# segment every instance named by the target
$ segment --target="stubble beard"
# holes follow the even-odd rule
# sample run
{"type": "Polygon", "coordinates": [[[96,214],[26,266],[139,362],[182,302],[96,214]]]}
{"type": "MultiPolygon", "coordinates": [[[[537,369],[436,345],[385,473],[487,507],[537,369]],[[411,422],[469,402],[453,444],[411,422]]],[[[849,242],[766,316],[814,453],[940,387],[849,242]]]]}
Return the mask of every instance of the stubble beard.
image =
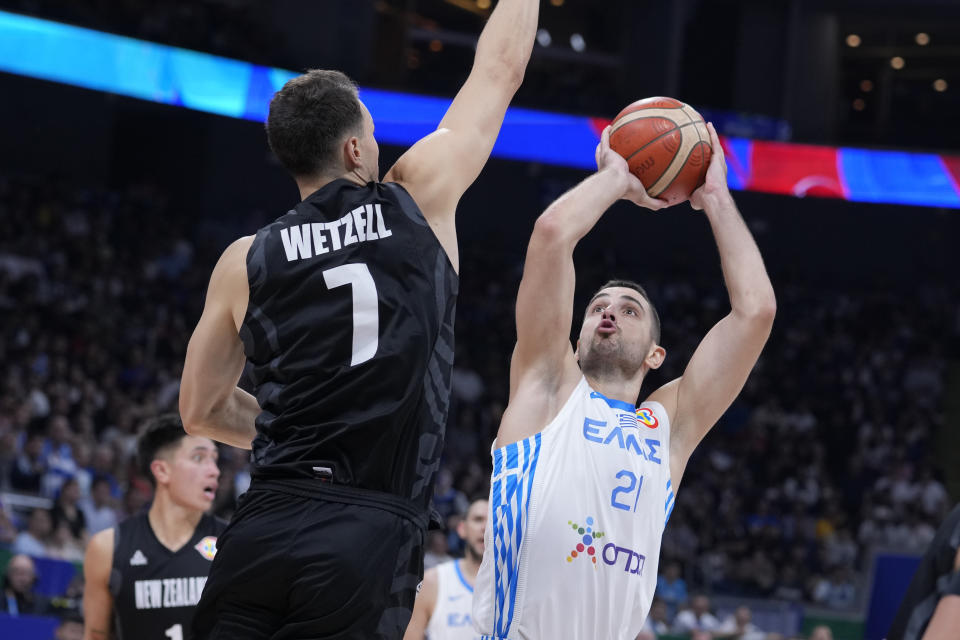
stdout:
{"type": "Polygon", "coordinates": [[[477,549],[473,544],[467,543],[466,546],[466,555],[469,560],[478,564],[482,562],[483,557],[483,553],[477,549]]]}
{"type": "Polygon", "coordinates": [[[580,360],[580,367],[583,374],[594,380],[601,381],[607,380],[618,381],[635,377],[643,366],[645,350],[634,353],[628,353],[618,335],[607,338],[596,336],[585,354],[580,360]]]}

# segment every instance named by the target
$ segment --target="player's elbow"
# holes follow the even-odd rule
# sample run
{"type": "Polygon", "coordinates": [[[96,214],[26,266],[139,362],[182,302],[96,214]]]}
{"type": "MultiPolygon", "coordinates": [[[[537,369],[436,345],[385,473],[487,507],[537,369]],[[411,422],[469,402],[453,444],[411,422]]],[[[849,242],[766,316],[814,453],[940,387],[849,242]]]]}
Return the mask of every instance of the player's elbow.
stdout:
{"type": "Polygon", "coordinates": [[[566,247],[575,241],[562,207],[554,204],[536,220],[531,238],[531,244],[535,243],[542,246],[559,248],[566,247]]]}
{"type": "Polygon", "coordinates": [[[777,310],[777,304],[775,296],[771,288],[770,290],[751,297],[750,304],[744,309],[743,314],[751,324],[769,331],[773,324],[777,310]]]}
{"type": "Polygon", "coordinates": [[[500,50],[489,56],[482,57],[478,55],[475,65],[475,71],[481,74],[487,82],[507,90],[511,95],[516,93],[523,83],[528,62],[530,56],[523,56],[521,52],[515,53],[505,50],[500,50]]]}
{"type": "Polygon", "coordinates": [[[190,386],[182,383],[179,401],[179,410],[184,429],[187,434],[195,436],[205,436],[205,426],[209,421],[213,411],[212,405],[201,401],[200,395],[194,392],[190,386]]]}

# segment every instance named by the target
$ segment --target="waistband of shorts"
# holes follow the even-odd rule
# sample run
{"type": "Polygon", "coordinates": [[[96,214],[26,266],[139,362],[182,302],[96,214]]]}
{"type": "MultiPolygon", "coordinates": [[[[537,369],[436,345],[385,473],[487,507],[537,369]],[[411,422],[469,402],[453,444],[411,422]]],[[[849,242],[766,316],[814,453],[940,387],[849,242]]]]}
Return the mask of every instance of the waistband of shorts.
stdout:
{"type": "Polygon", "coordinates": [[[353,504],[377,508],[407,519],[423,530],[427,529],[431,519],[431,513],[416,505],[413,501],[388,493],[355,487],[332,484],[309,478],[271,478],[267,479],[254,477],[249,488],[250,491],[264,490],[284,493],[301,497],[345,504],[353,504]]]}

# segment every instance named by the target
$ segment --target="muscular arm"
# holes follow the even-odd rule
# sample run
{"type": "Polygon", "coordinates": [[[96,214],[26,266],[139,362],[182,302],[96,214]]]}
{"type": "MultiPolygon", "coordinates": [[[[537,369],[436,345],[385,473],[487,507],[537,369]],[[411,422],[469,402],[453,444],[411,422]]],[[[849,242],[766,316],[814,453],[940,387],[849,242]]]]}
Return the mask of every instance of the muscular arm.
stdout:
{"type": "Polygon", "coordinates": [[[528,248],[516,306],[517,341],[512,358],[510,380],[510,400],[502,421],[497,440],[498,446],[504,446],[538,433],[557,412],[564,393],[576,384],[580,374],[570,342],[575,283],[573,252],[576,245],[594,226],[611,205],[621,198],[628,198],[645,207],[657,209],[666,204],[646,195],[640,182],[628,171],[626,161],[609,149],[609,129],[604,132],[597,153],[598,171],[552,204],[536,221],[528,248]]]}
{"type": "Polygon", "coordinates": [[[711,329],[696,350],[681,378],[665,385],[649,398],[664,405],[671,418],[671,470],[674,486],[678,485],[687,461],[695,448],[740,392],[770,333],[776,309],[775,295],[758,248],[727,189],[722,148],[711,124],[710,129],[714,153],[706,184],[690,199],[693,206],[704,211],[709,221],[720,253],[722,269],[730,300],[731,312],[711,329]]]}
{"type": "Polygon", "coordinates": [[[204,436],[239,448],[249,449],[256,434],[254,420],[261,410],[255,398],[236,386],[245,363],[243,346],[238,334],[247,307],[249,292],[246,273],[246,255],[253,237],[239,239],[226,249],[213,271],[203,312],[189,343],[181,381],[179,408],[186,431],[192,435],[204,436]]]}
{"type": "Polygon", "coordinates": [[[88,544],[84,560],[84,587],[83,594],[84,640],[109,640],[113,610],[113,598],[109,590],[109,578],[112,568],[114,540],[114,529],[107,529],[93,536],[88,544]]]}
{"type": "Polygon", "coordinates": [[[426,636],[426,630],[436,605],[438,586],[437,568],[432,568],[425,572],[421,588],[416,597],[411,619],[402,640],[424,640],[426,636]]]}
{"type": "Polygon", "coordinates": [[[488,159],[500,130],[508,105],[521,84],[533,48],[539,13],[540,0],[500,0],[480,36],[471,73],[451,105],[436,131],[416,144],[402,156],[384,179],[400,183],[410,192],[456,265],[456,238],[454,224],[455,209],[462,195],[477,177],[488,159]]]}

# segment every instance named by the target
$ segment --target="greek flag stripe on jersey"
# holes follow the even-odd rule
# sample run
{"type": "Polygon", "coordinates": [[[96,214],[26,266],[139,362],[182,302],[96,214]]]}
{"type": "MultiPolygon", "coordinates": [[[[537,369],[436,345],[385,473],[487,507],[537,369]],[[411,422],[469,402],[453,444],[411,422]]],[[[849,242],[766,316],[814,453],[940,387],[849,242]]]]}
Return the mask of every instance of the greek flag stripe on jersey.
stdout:
{"type": "Polygon", "coordinates": [[[494,557],[495,606],[494,629],[498,637],[507,638],[515,612],[519,566],[519,553],[522,541],[524,523],[527,517],[531,491],[541,446],[541,433],[533,437],[494,451],[494,480],[492,490],[492,498],[494,557]]]}

